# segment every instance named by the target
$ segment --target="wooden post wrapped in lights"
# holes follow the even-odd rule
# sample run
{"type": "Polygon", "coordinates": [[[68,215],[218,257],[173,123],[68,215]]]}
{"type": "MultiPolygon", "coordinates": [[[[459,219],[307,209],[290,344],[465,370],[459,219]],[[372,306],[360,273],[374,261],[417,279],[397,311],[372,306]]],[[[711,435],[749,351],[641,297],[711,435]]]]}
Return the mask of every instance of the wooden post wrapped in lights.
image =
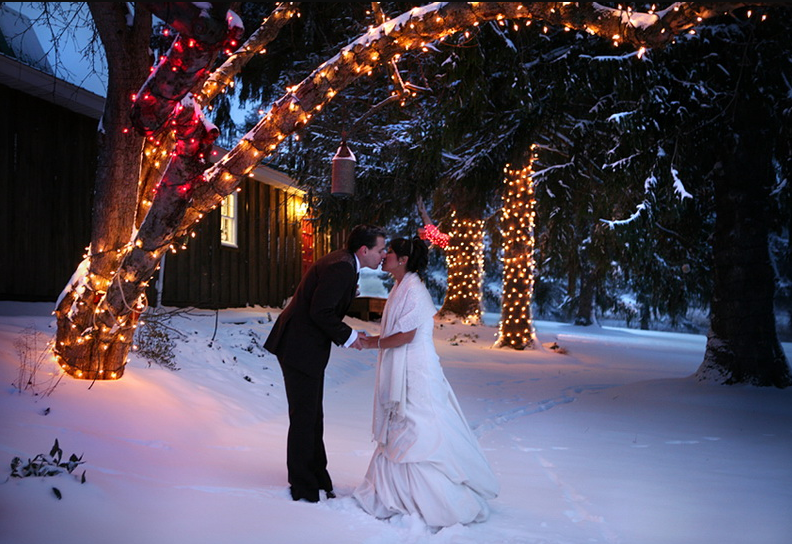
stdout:
{"type": "Polygon", "coordinates": [[[340,197],[353,196],[355,188],[355,172],[356,158],[345,142],[343,140],[332,160],[332,174],[331,193],[333,196],[340,197]]]}
{"type": "Polygon", "coordinates": [[[536,347],[537,340],[532,319],[531,306],[534,284],[534,250],[535,202],[532,164],[534,159],[532,146],[532,153],[527,166],[515,170],[508,164],[504,169],[505,176],[502,214],[500,228],[503,240],[503,272],[501,318],[499,325],[499,336],[494,347],[508,347],[519,350],[536,347]]]}
{"type": "Polygon", "coordinates": [[[465,324],[478,324],[481,320],[481,309],[484,263],[483,220],[469,219],[460,219],[455,210],[452,214],[452,222],[449,235],[450,241],[446,248],[446,254],[448,273],[448,282],[446,296],[440,314],[446,314],[450,313],[460,317],[465,324]]]}

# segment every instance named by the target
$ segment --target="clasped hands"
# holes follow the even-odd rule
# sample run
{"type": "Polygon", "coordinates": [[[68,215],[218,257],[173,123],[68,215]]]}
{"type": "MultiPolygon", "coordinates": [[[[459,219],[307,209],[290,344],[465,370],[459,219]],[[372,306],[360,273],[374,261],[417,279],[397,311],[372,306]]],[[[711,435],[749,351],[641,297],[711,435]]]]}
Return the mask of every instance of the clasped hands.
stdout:
{"type": "Polygon", "coordinates": [[[365,331],[358,331],[358,338],[348,347],[353,348],[360,350],[365,349],[369,349],[378,348],[379,336],[371,336],[367,335],[365,331]]]}

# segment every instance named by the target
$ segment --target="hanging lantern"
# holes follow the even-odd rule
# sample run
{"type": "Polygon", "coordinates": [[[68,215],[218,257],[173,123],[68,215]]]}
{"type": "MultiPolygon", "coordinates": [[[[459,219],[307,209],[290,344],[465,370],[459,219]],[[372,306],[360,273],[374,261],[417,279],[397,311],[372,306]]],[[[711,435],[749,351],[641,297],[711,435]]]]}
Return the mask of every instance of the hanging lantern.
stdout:
{"type": "Polygon", "coordinates": [[[347,145],[343,140],[332,160],[332,177],[331,194],[334,196],[350,196],[354,194],[355,182],[355,177],[354,170],[356,161],[355,157],[347,145]]]}

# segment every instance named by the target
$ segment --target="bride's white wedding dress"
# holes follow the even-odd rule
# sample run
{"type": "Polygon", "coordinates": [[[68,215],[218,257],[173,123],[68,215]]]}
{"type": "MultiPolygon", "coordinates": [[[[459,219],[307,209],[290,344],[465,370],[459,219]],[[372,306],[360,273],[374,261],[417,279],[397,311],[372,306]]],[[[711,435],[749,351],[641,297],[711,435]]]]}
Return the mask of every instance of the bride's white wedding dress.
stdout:
{"type": "Polygon", "coordinates": [[[407,273],[391,292],[383,312],[381,337],[417,329],[413,341],[398,348],[379,350],[374,401],[373,432],[377,445],[363,482],[356,488],[353,494],[365,511],[381,519],[400,514],[419,514],[429,526],[444,527],[456,524],[485,521],[489,514],[488,500],[496,497],[500,485],[463,415],[455,395],[444,375],[433,343],[434,315],[436,311],[428,292],[416,273],[407,273]]]}

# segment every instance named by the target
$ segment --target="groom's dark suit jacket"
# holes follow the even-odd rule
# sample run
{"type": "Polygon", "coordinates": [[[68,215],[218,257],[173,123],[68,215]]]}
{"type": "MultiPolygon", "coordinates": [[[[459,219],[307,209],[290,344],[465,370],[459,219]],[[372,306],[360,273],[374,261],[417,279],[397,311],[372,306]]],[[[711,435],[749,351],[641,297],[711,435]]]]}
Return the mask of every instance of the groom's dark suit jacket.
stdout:
{"type": "Polygon", "coordinates": [[[358,275],[354,254],[344,249],[329,253],[314,263],[304,275],[291,300],[276,321],[265,343],[265,348],[277,356],[280,362],[312,376],[321,376],[328,362],[332,343],[342,345],[350,336],[351,328],[342,321],[356,293],[358,275]]]}

